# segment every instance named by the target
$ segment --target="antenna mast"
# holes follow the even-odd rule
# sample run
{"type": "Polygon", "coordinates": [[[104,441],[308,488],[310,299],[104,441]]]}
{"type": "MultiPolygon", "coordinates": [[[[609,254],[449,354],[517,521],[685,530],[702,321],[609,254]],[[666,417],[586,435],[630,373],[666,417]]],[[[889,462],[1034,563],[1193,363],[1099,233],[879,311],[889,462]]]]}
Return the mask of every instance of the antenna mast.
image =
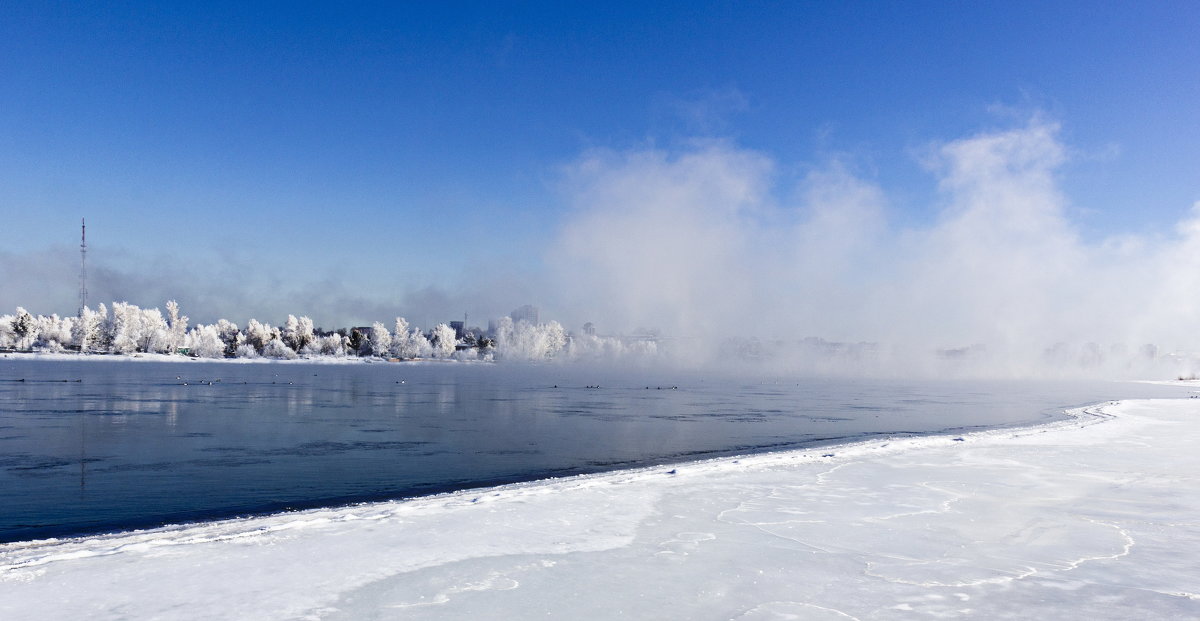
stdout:
{"type": "Polygon", "coordinates": [[[86,273],[86,254],[87,250],[86,241],[86,223],[85,219],[81,219],[81,244],[80,248],[81,252],[80,277],[79,284],[79,305],[78,316],[82,318],[87,302],[86,273]]]}

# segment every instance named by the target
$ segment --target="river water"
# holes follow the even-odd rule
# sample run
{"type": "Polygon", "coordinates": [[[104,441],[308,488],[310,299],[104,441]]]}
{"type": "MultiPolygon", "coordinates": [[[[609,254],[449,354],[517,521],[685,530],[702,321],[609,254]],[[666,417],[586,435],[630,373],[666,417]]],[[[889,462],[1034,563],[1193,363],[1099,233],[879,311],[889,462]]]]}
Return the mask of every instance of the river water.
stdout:
{"type": "Polygon", "coordinates": [[[920,434],[1028,424],[1060,417],[1065,408],[1116,398],[1182,395],[1179,388],[1123,383],[841,380],[718,376],[657,370],[600,370],[581,366],[432,363],[317,364],[290,363],[152,362],[125,359],[53,360],[0,357],[0,542],[56,537],[434,493],[511,482],[843,441],[877,435],[920,434]]]}

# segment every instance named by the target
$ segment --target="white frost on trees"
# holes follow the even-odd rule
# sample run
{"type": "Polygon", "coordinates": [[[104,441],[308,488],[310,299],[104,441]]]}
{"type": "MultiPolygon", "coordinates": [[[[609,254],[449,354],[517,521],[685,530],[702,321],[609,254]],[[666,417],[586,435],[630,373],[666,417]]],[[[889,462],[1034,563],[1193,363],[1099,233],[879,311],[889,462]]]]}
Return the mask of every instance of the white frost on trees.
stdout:
{"type": "Polygon", "coordinates": [[[37,336],[32,347],[36,351],[55,353],[63,351],[72,344],[71,333],[76,318],[70,317],[60,318],[56,313],[47,317],[39,315],[34,318],[37,336]]]}
{"type": "Polygon", "coordinates": [[[21,307],[17,307],[15,316],[10,319],[11,331],[13,338],[13,347],[18,350],[26,351],[31,350],[33,345],[37,338],[38,334],[37,322],[30,313],[21,307]]]}
{"type": "Polygon", "coordinates": [[[152,309],[139,309],[141,316],[140,323],[142,330],[138,343],[140,351],[152,353],[174,353],[173,335],[159,308],[152,309]]]}
{"type": "Polygon", "coordinates": [[[73,326],[72,333],[72,345],[83,353],[93,351],[99,346],[101,326],[104,317],[97,311],[84,307],[82,313],[73,326]]]}
{"type": "MultiPolygon", "coordinates": [[[[280,336],[278,329],[273,327],[259,322],[251,317],[244,332],[245,338],[244,346],[254,350],[258,354],[262,354],[269,343],[280,336]]],[[[245,349],[239,345],[238,351],[241,352],[245,349]]],[[[237,357],[243,357],[240,353],[237,357]]]]}
{"type": "Polygon", "coordinates": [[[110,353],[127,354],[140,352],[157,353],[169,353],[174,351],[174,337],[164,317],[159,309],[141,309],[135,305],[123,302],[113,302],[111,316],[101,322],[99,348],[107,349],[110,353]]]}
{"type": "Polygon", "coordinates": [[[515,323],[509,317],[503,317],[498,323],[495,346],[496,356],[501,359],[520,361],[541,361],[555,358],[563,352],[567,342],[565,329],[557,322],[551,321],[538,325],[523,321],[515,323]]]}
{"type": "Polygon", "coordinates": [[[571,360],[603,360],[636,359],[650,359],[656,357],[658,352],[656,341],[642,340],[632,341],[627,343],[618,337],[601,336],[585,334],[572,338],[566,350],[566,357],[571,360]]]}
{"type": "Polygon", "coordinates": [[[169,352],[174,352],[178,347],[185,346],[185,339],[189,318],[179,314],[179,305],[175,300],[171,300],[166,303],[167,315],[166,320],[170,337],[169,352]]]}
{"type": "Polygon", "coordinates": [[[412,357],[408,355],[409,333],[408,334],[409,326],[407,320],[402,317],[396,317],[394,327],[392,334],[392,340],[390,350],[391,355],[398,358],[412,357]]]}
{"type": "Polygon", "coordinates": [[[0,349],[15,349],[16,337],[13,331],[13,321],[15,317],[12,315],[0,315],[0,349]]]}
{"type": "Polygon", "coordinates": [[[108,337],[110,353],[131,354],[136,352],[138,348],[138,340],[141,335],[141,314],[139,309],[132,305],[124,302],[114,302],[111,311],[111,315],[105,325],[105,331],[108,337]]]}
{"type": "Polygon", "coordinates": [[[306,316],[302,316],[298,318],[293,315],[289,315],[282,333],[283,341],[296,352],[300,352],[306,349],[315,339],[313,320],[306,316]]]}
{"type": "Polygon", "coordinates": [[[244,343],[237,346],[234,354],[236,358],[251,359],[259,358],[260,356],[257,350],[251,345],[247,343],[244,343]]]}
{"type": "Polygon", "coordinates": [[[188,329],[189,318],[181,314],[177,301],[167,301],[165,314],[157,308],[144,309],[126,302],[114,302],[110,308],[101,303],[95,311],[85,307],[79,317],[35,316],[20,307],[15,314],[0,316],[0,348],[27,351],[59,352],[66,349],[120,354],[153,353],[173,354],[184,347],[193,357],[216,358],[227,357],[293,359],[299,357],[344,357],[353,354],[402,358],[505,359],[519,361],[584,358],[611,353],[628,353],[633,347],[621,345],[621,341],[587,336],[576,340],[569,346],[565,330],[555,321],[538,324],[501,319],[495,339],[480,340],[481,348],[456,351],[460,344],[453,329],[443,322],[427,333],[411,326],[404,317],[396,317],[393,332],[379,321],[353,340],[343,334],[317,335],[310,317],[290,315],[282,329],[250,318],[244,330],[224,319],[188,329]],[[358,352],[351,349],[351,342],[359,344],[358,352]]]}
{"type": "Polygon", "coordinates": [[[188,332],[184,341],[184,346],[188,348],[190,355],[202,358],[224,358],[226,347],[221,337],[218,327],[214,325],[198,325],[188,332]]]}
{"type": "Polygon", "coordinates": [[[279,359],[285,359],[289,360],[297,358],[297,353],[293,350],[283,341],[281,337],[277,336],[267,343],[262,352],[263,357],[279,359]]]}
{"type": "Polygon", "coordinates": [[[392,336],[382,322],[375,322],[370,330],[368,344],[368,351],[369,355],[386,357],[389,353],[392,340],[392,336]]]}
{"type": "Polygon", "coordinates": [[[433,351],[433,347],[429,340],[419,330],[414,328],[409,334],[407,343],[406,358],[418,358],[429,357],[433,351]]]}
{"type": "Polygon", "coordinates": [[[430,340],[433,350],[433,355],[438,358],[450,358],[453,354],[457,343],[454,329],[443,323],[436,325],[433,331],[430,340]]]}
{"type": "Polygon", "coordinates": [[[244,343],[245,337],[239,330],[237,325],[224,319],[219,319],[215,326],[217,332],[223,344],[225,357],[235,357],[238,347],[244,343]]]}
{"type": "Polygon", "coordinates": [[[337,333],[329,335],[315,338],[304,350],[305,355],[313,355],[337,357],[339,358],[348,356],[349,350],[349,338],[337,333]]]}

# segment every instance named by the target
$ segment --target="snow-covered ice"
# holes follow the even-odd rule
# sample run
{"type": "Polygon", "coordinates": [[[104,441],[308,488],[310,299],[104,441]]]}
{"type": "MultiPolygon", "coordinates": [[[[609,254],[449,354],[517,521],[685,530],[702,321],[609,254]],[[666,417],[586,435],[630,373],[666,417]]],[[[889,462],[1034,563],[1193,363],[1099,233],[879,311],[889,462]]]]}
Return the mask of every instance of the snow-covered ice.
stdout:
{"type": "Polygon", "coordinates": [[[370,504],[60,541],[0,545],[0,619],[236,619],[550,618],[727,619],[1052,618],[1107,619],[1200,617],[1200,400],[1184,399],[1112,403],[1083,410],[1069,421],[1041,427],[966,435],[867,441],[853,445],[699,462],[471,491],[409,501],[370,504]]]}

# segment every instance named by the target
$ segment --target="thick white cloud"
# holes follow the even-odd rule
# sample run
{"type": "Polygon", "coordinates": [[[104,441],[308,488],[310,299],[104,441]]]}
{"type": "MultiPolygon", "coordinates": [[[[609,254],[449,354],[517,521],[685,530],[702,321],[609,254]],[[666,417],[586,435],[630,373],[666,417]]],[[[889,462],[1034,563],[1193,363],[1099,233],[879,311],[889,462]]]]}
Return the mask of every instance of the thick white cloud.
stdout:
{"type": "Polygon", "coordinates": [[[756,276],[747,274],[759,267],[752,259],[756,215],[767,200],[772,164],[765,156],[717,143],[701,145],[678,156],[658,150],[624,153],[600,152],[587,154],[569,173],[574,211],[550,252],[549,264],[558,272],[557,293],[585,318],[590,312],[612,327],[658,326],[673,333],[687,335],[712,334],[728,329],[729,322],[750,307],[756,276]]]}
{"type": "Polygon", "coordinates": [[[936,145],[926,163],[939,186],[938,218],[921,229],[889,227],[887,193],[835,162],[800,179],[798,193],[775,174],[781,167],[768,156],[727,143],[704,143],[672,152],[657,149],[587,154],[570,170],[568,188],[574,207],[549,255],[565,305],[580,314],[572,319],[604,322],[614,331],[647,325],[710,344],[734,335],[773,339],[809,336],[877,342],[899,362],[922,352],[979,345],[972,354],[999,372],[1025,374],[1056,356],[1074,360],[1091,352],[1132,356],[1143,343],[1155,343],[1162,350],[1197,350],[1200,342],[1200,210],[1188,216],[1175,234],[1154,239],[1131,236],[1085,241],[1069,218],[1070,208],[1055,176],[1068,157],[1056,124],[1036,118],[1024,126],[980,134],[936,145]]]}

